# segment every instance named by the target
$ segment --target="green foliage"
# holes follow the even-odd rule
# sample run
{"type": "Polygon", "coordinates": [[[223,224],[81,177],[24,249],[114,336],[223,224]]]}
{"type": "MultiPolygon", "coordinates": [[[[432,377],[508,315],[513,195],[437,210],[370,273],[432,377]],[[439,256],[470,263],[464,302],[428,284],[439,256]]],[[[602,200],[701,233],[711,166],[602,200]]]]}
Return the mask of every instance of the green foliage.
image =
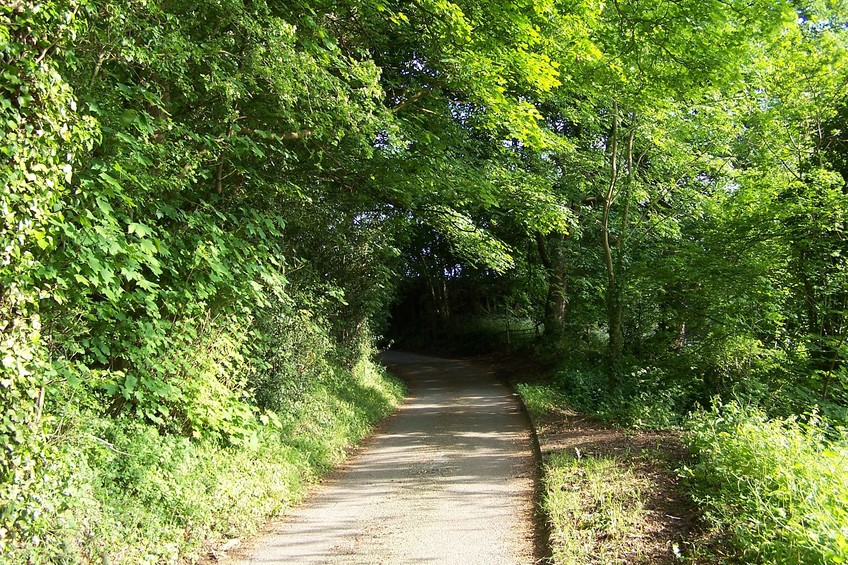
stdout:
{"type": "Polygon", "coordinates": [[[769,419],[761,410],[730,403],[696,415],[689,425],[688,443],[696,459],[695,466],[682,469],[696,498],[707,510],[707,519],[729,537],[741,560],[747,563],[844,563],[848,558],[847,511],[848,483],[844,470],[848,449],[843,431],[835,430],[814,415],[804,424],[795,418],[769,419]]]}
{"type": "Polygon", "coordinates": [[[255,324],[253,335],[256,340],[252,345],[256,357],[263,360],[248,379],[248,389],[252,390],[256,404],[259,408],[285,414],[293,410],[321,381],[322,376],[331,370],[329,356],[332,350],[332,344],[325,332],[303,312],[293,312],[280,308],[275,311],[261,312],[255,324]]]}
{"type": "Polygon", "coordinates": [[[579,367],[572,364],[559,369],[554,377],[554,382],[559,392],[574,409],[587,412],[597,411],[606,398],[606,379],[603,373],[590,367],[579,367]]]}
{"type": "MultiPolygon", "coordinates": [[[[331,374],[338,382],[327,400],[348,382],[343,375],[370,353],[370,327],[388,297],[386,262],[392,247],[357,224],[348,238],[300,247],[298,227],[332,230],[330,195],[340,183],[338,173],[323,174],[325,159],[368,159],[377,127],[387,121],[377,69],[370,60],[342,50],[320,21],[297,28],[309,10],[281,14],[263,3],[93,2],[11,3],[0,10],[2,142],[3,219],[0,311],[2,338],[0,497],[0,551],[38,547],[53,552],[65,526],[56,527],[72,495],[61,495],[75,457],[65,447],[78,444],[76,422],[100,421],[92,435],[139,453],[142,463],[118,471],[138,478],[138,490],[129,495],[150,504],[141,490],[156,487],[155,474],[137,475],[160,446],[206,462],[217,447],[254,450],[270,442],[262,424],[279,418],[266,409],[289,410],[331,374]],[[291,266],[338,250],[338,244],[352,250],[359,265],[378,265],[379,277],[341,269],[315,278],[287,276],[291,266]],[[351,308],[342,316],[318,305],[346,293],[351,308]],[[73,401],[87,408],[78,418],[67,410],[73,401]],[[318,140],[320,149],[306,148],[300,138],[318,140]],[[139,427],[139,439],[130,441],[121,435],[139,427]],[[337,334],[322,329],[333,314],[337,334]],[[282,216],[297,205],[303,214],[282,216]]],[[[94,461],[83,475],[96,482],[112,461],[94,461]]],[[[370,210],[370,204],[350,197],[345,219],[370,210]]],[[[99,493],[106,515],[118,488],[99,493]]],[[[345,437],[361,433],[361,423],[344,423],[345,437]]],[[[382,402],[369,396],[361,401],[372,408],[382,402]]]]}
{"type": "Polygon", "coordinates": [[[543,414],[556,411],[567,405],[567,398],[559,391],[552,386],[523,383],[517,383],[515,388],[531,416],[537,417],[543,414]]]}
{"type": "Polygon", "coordinates": [[[343,457],[347,448],[367,434],[371,424],[395,408],[405,390],[365,358],[350,372],[326,363],[307,393],[301,395],[297,406],[280,413],[266,412],[251,444],[226,447],[206,437],[198,440],[162,432],[154,425],[125,417],[116,419],[95,414],[89,407],[64,406],[62,412],[61,442],[46,472],[53,477],[51,484],[35,489],[34,495],[43,501],[42,531],[28,543],[10,547],[1,559],[2,563],[49,563],[64,562],[159,563],[191,559],[223,538],[241,536],[259,529],[267,518],[284,511],[305,494],[306,487],[343,457]]]}
{"type": "Polygon", "coordinates": [[[610,394],[605,373],[595,364],[576,359],[560,364],[547,383],[537,385],[519,384],[517,388],[532,414],[549,411],[570,410],[592,415],[615,424],[636,429],[664,429],[680,426],[684,420],[684,415],[696,404],[697,382],[676,383],[658,367],[649,367],[626,373],[619,394],[610,394]]]}
{"type": "MultiPolygon", "coordinates": [[[[232,0],[57,0],[39,3],[12,0],[0,7],[0,431],[0,549],[42,546],[59,535],[52,517],[67,515],[70,497],[48,495],[63,490],[75,456],[91,465],[80,472],[98,505],[119,495],[110,468],[133,478],[132,496],[149,503],[161,489],[145,467],[182,477],[176,467],[155,463],[153,445],[201,468],[215,450],[270,448],[268,424],[332,408],[343,415],[348,391],[361,406],[371,395],[346,389],[388,317],[385,307],[401,293],[392,323],[427,333],[432,343],[457,334],[472,348],[524,346],[544,326],[549,348],[578,355],[539,396],[639,426],[669,425],[698,402],[706,406],[713,395],[741,395],[792,413],[818,403],[830,415],[844,415],[848,399],[846,364],[846,151],[844,122],[848,61],[844,2],[598,2],[431,1],[279,2],[232,0]],[[139,465],[98,457],[80,433],[98,438],[140,456],[139,465]]],[[[315,418],[314,430],[361,430],[357,419],[315,418]]],[[[164,494],[174,516],[204,512],[164,494]]],[[[326,462],[336,451],[304,440],[326,462]]]]}
{"type": "Polygon", "coordinates": [[[38,312],[38,301],[48,293],[41,274],[46,256],[56,247],[55,221],[78,159],[92,144],[97,132],[93,121],[77,113],[77,101],[72,90],[57,69],[70,55],[61,51],[56,57],[48,57],[54,46],[74,36],[80,25],[74,16],[81,6],[76,1],[37,6],[28,3],[5,5],[0,9],[0,136],[0,210],[3,220],[0,234],[0,402],[0,554],[14,541],[38,535],[44,524],[43,507],[50,506],[39,494],[57,486],[47,471],[55,453],[45,436],[53,420],[44,410],[46,388],[53,376],[41,330],[43,321],[38,312]]]}

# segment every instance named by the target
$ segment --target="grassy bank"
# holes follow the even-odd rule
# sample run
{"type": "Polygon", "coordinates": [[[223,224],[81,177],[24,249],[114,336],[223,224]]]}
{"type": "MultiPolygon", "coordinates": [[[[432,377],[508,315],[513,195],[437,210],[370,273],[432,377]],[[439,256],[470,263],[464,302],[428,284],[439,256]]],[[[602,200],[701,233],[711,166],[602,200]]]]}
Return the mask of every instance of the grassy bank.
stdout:
{"type": "Polygon", "coordinates": [[[671,563],[678,562],[686,536],[692,524],[693,507],[679,487],[675,470],[685,453],[677,432],[615,428],[598,418],[579,413],[570,408],[567,395],[553,383],[519,383],[516,387],[529,411],[538,435],[544,460],[542,502],[550,530],[551,563],[564,565],[589,564],[671,563]]]}
{"type": "MultiPolygon", "coordinates": [[[[587,404],[573,384],[580,379],[560,376],[516,385],[537,427],[545,456],[543,504],[550,521],[553,563],[652,563],[663,562],[789,564],[832,564],[848,562],[848,480],[844,471],[848,458],[848,443],[844,429],[815,414],[804,417],[774,417],[750,404],[733,402],[673,418],[681,431],[641,430],[647,420],[660,427],[650,416],[654,407],[644,399],[664,396],[650,390],[628,403],[605,403],[602,397],[592,401],[598,409],[587,413],[573,411],[575,404],[584,408],[587,404]],[[644,543],[658,517],[655,501],[663,497],[676,498],[679,502],[663,511],[671,520],[662,555],[646,553],[644,543]],[[646,436],[658,439],[650,451],[636,449],[646,436]],[[664,473],[677,475],[683,482],[655,480],[664,473]],[[687,507],[700,518],[688,524],[687,507]],[[629,419],[622,416],[644,414],[649,418],[629,419]]],[[[656,408],[662,421],[669,420],[668,402],[656,408]]]]}
{"type": "Polygon", "coordinates": [[[71,405],[62,416],[61,437],[54,438],[57,452],[41,486],[41,507],[51,509],[41,516],[43,539],[35,538],[0,557],[2,564],[45,563],[169,563],[192,562],[225,540],[254,532],[269,517],[281,513],[304,495],[306,487],[343,458],[346,450],[368,433],[373,423],[395,409],[404,393],[403,386],[365,358],[348,371],[332,365],[287,413],[267,413],[261,418],[264,424],[254,438],[238,446],[160,433],[155,426],[131,418],[106,418],[83,406],[71,405]]]}

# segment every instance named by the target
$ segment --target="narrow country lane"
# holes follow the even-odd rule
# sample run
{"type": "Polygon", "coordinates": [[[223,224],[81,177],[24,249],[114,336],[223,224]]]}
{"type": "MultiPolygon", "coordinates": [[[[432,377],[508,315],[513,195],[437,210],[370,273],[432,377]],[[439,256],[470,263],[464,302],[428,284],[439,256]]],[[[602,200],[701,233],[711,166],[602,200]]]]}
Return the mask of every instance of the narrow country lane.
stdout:
{"type": "Polygon", "coordinates": [[[302,506],[292,511],[267,534],[245,547],[240,563],[249,564],[371,563],[524,564],[534,562],[533,517],[534,460],[528,424],[511,392],[486,369],[467,362],[391,352],[384,355],[384,363],[408,382],[410,395],[407,402],[358,453],[302,506]]]}

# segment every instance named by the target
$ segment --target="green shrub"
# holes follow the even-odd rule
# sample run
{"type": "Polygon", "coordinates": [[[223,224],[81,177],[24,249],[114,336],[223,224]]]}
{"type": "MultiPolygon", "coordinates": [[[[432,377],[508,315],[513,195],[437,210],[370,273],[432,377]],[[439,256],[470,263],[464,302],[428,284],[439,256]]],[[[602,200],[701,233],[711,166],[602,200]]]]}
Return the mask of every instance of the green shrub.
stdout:
{"type": "Polygon", "coordinates": [[[794,418],[770,419],[760,410],[731,403],[697,415],[689,423],[688,445],[698,459],[694,466],[683,469],[697,501],[707,509],[707,518],[728,535],[744,561],[762,563],[845,563],[848,559],[848,475],[845,471],[848,460],[848,439],[843,432],[839,434],[815,417],[805,424],[794,418]]]}
{"type": "Polygon", "coordinates": [[[277,303],[258,312],[253,329],[252,357],[257,360],[248,378],[248,387],[252,392],[254,401],[260,408],[280,412],[287,412],[300,402],[330,371],[329,359],[333,346],[326,331],[320,326],[304,311],[294,311],[277,303]]]}
{"type": "Polygon", "coordinates": [[[553,379],[558,389],[567,400],[570,406],[580,411],[593,412],[600,406],[607,394],[607,384],[606,377],[598,370],[585,367],[570,367],[559,370],[553,379]]]}
{"type": "Polygon", "coordinates": [[[606,375],[596,368],[576,364],[572,362],[557,371],[547,395],[551,402],[556,402],[560,408],[564,406],[630,427],[641,428],[665,428],[680,424],[683,415],[690,406],[691,396],[685,389],[666,378],[666,374],[658,368],[650,367],[633,371],[623,379],[621,392],[615,396],[609,393],[606,375]]]}

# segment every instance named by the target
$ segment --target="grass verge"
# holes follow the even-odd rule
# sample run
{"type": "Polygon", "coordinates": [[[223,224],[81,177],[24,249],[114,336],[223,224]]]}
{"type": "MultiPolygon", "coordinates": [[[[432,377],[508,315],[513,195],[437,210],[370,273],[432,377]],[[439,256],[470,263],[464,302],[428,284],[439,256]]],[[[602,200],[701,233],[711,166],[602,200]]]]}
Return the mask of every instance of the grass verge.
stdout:
{"type": "Polygon", "coordinates": [[[70,476],[59,492],[43,493],[58,501],[49,520],[52,530],[49,543],[33,540],[30,545],[0,556],[1,564],[92,563],[129,564],[194,562],[226,540],[255,532],[269,517],[280,514],[304,496],[306,488],[345,456],[345,451],[369,432],[373,423],[393,411],[404,395],[404,386],[368,360],[360,361],[350,372],[335,367],[286,414],[279,414],[262,428],[255,443],[229,447],[218,442],[161,434],[156,427],[135,420],[106,418],[83,408],[67,415],[60,439],[61,456],[55,459],[55,475],[70,476]]]}
{"type": "Polygon", "coordinates": [[[559,387],[546,384],[519,384],[517,388],[534,419],[543,452],[547,452],[544,503],[552,527],[553,563],[647,563],[848,564],[848,433],[814,414],[805,418],[771,418],[762,409],[733,402],[697,413],[684,421],[685,433],[615,428],[567,409],[569,397],[559,387]],[[653,445],[648,451],[633,449],[648,438],[653,445]],[[683,485],[668,478],[676,466],[683,485]],[[682,437],[689,451],[678,446],[682,437]]]}
{"type": "Polygon", "coordinates": [[[552,524],[551,540],[553,562],[565,565],[631,563],[639,561],[639,544],[633,542],[643,535],[642,526],[644,521],[645,505],[642,494],[645,482],[637,476],[627,462],[615,457],[584,457],[577,454],[559,452],[551,455],[544,466],[545,477],[544,506],[552,524]]]}
{"type": "Polygon", "coordinates": [[[679,479],[675,470],[687,456],[679,432],[614,428],[600,420],[585,416],[568,408],[566,396],[553,385],[535,383],[519,383],[515,387],[525,404],[536,429],[544,459],[542,504],[549,522],[551,543],[551,564],[605,564],[626,563],[663,564],[680,563],[688,549],[687,541],[693,536],[696,510],[678,483],[679,479]]]}

